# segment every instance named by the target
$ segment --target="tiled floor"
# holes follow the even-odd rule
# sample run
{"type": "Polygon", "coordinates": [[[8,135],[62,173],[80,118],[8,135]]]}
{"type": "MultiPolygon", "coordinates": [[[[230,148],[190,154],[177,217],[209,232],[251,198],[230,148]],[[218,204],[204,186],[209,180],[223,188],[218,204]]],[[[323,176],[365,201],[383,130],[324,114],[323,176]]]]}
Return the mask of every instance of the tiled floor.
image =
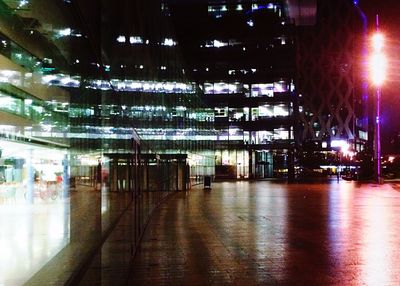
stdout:
{"type": "Polygon", "coordinates": [[[324,184],[280,184],[272,182],[260,182],[214,183],[212,191],[195,190],[188,193],[181,193],[168,201],[155,213],[130,272],[129,285],[316,285],[400,285],[400,192],[391,185],[361,185],[343,181],[339,183],[335,182],[324,184]]]}
{"type": "Polygon", "coordinates": [[[112,194],[96,191],[91,188],[86,188],[81,186],[78,191],[74,191],[64,199],[61,195],[55,199],[35,197],[33,203],[28,203],[21,194],[12,200],[2,201],[0,205],[0,285],[21,285],[25,283],[29,285],[63,285],[79,266],[94,246],[99,243],[104,232],[128,204],[129,198],[123,194],[116,197],[112,194]]]}

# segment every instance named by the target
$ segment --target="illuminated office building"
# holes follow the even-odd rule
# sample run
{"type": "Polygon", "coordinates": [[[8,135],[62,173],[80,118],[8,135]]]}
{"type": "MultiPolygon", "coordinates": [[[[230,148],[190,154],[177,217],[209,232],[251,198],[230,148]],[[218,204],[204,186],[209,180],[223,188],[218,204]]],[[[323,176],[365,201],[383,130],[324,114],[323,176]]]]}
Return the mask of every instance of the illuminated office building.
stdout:
{"type": "Polygon", "coordinates": [[[79,146],[85,143],[95,153],[97,149],[107,153],[124,153],[130,150],[129,138],[134,128],[141,140],[141,153],[174,154],[187,154],[193,175],[212,174],[214,162],[213,158],[213,131],[211,117],[202,106],[197,86],[188,79],[180,58],[176,39],[170,25],[167,12],[159,1],[120,1],[103,3],[101,8],[102,18],[102,25],[93,25],[93,30],[98,29],[101,46],[100,60],[77,56],[75,60],[77,66],[83,66],[90,72],[90,67],[101,70],[100,76],[89,73],[85,75],[77,74],[80,85],[73,88],[70,113],[71,119],[71,127],[76,134],[90,134],[89,138],[80,139],[76,136],[73,141],[79,146]],[[87,94],[83,98],[82,93],[87,94]]]}
{"type": "Polygon", "coordinates": [[[114,154],[130,154],[135,147],[134,138],[140,137],[141,152],[157,154],[183,154],[192,168],[192,174],[212,174],[214,166],[212,114],[208,114],[200,100],[198,87],[189,80],[181,63],[177,49],[177,43],[171,30],[162,3],[155,1],[123,1],[103,3],[88,3],[84,1],[5,1],[0,1],[0,137],[0,180],[5,183],[25,185],[40,176],[51,182],[62,176],[65,180],[71,171],[72,176],[93,180],[95,170],[100,160],[104,170],[109,169],[107,156],[114,154]]]}
{"type": "Polygon", "coordinates": [[[331,8],[333,1],[319,1],[317,22],[313,14],[313,1],[248,1],[105,1],[93,3],[86,1],[20,1],[2,0],[0,18],[0,133],[1,137],[0,178],[3,182],[25,183],[37,173],[46,173],[49,165],[57,167],[45,177],[66,176],[69,171],[75,176],[93,179],[98,160],[107,165],[106,154],[127,154],[133,150],[133,137],[140,136],[141,153],[187,155],[192,175],[214,174],[227,178],[247,178],[286,177],[292,173],[302,143],[318,141],[321,147],[343,138],[352,143],[356,151],[362,150],[367,139],[364,99],[360,97],[362,86],[352,65],[357,48],[354,26],[361,21],[355,5],[349,1],[342,1],[331,8]],[[339,24],[329,11],[347,12],[339,24]]]}
{"type": "MultiPolygon", "coordinates": [[[[66,63],[59,49],[50,40],[59,36],[61,31],[55,27],[40,25],[40,17],[34,19],[32,14],[41,10],[27,1],[0,1],[0,134],[0,182],[2,191],[12,193],[14,198],[31,200],[34,194],[32,191],[33,181],[40,177],[44,180],[57,182],[57,178],[65,178],[69,145],[67,134],[69,125],[68,121],[68,104],[70,96],[68,92],[62,88],[48,85],[44,83],[46,77],[55,65],[66,70],[66,63]]],[[[49,13],[54,10],[54,5],[48,4],[49,13]]],[[[51,21],[60,14],[54,13],[48,20],[51,21]]]]}
{"type": "Polygon", "coordinates": [[[297,98],[295,89],[296,71],[296,53],[293,21],[288,14],[288,8],[285,1],[194,1],[188,3],[184,1],[170,1],[169,10],[175,24],[178,39],[183,51],[188,76],[194,79],[204,94],[205,100],[214,113],[215,128],[217,133],[215,160],[217,178],[252,178],[285,177],[293,174],[294,163],[293,156],[296,148],[297,134],[297,98]]]}

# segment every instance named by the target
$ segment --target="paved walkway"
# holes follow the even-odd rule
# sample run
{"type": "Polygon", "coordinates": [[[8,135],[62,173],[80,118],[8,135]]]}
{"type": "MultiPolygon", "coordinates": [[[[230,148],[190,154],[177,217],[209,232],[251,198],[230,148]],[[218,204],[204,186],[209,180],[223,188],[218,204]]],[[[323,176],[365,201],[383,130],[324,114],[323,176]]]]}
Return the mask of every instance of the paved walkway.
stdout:
{"type": "Polygon", "coordinates": [[[238,182],[213,184],[213,191],[196,190],[176,195],[157,210],[145,235],[141,247],[133,264],[129,284],[134,285],[314,285],[400,285],[400,192],[390,185],[361,185],[345,181],[328,184],[281,184],[270,182],[238,182]]]}

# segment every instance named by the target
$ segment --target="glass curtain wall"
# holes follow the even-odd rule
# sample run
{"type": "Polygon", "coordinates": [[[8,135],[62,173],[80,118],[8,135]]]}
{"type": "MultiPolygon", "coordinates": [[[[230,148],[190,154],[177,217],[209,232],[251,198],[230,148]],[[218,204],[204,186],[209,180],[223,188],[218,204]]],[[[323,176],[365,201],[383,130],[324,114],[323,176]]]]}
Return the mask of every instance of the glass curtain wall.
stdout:
{"type": "Polygon", "coordinates": [[[121,214],[129,208],[134,214],[134,232],[132,245],[137,246],[151,211],[172,191],[188,189],[188,178],[214,173],[214,149],[213,112],[205,108],[200,97],[200,89],[188,78],[186,69],[180,58],[179,43],[169,23],[169,10],[159,1],[122,0],[118,1],[82,1],[29,0],[23,1],[0,0],[0,212],[7,212],[7,218],[24,218],[17,230],[14,219],[0,220],[2,231],[0,251],[3,255],[0,262],[0,285],[17,278],[21,285],[39,271],[52,258],[60,252],[79,254],[79,259],[71,258],[59,276],[53,275],[56,284],[66,284],[66,273],[73,273],[83,260],[88,259],[93,248],[100,245],[102,237],[121,214]],[[20,260],[31,265],[22,271],[20,260]],[[23,242],[15,245],[13,237],[23,242]]]}
{"type": "MultiPolygon", "coordinates": [[[[169,12],[160,2],[146,3],[139,1],[120,1],[116,3],[107,2],[88,5],[81,1],[49,4],[48,11],[43,11],[42,6],[50,1],[0,1],[4,27],[0,33],[0,107],[1,117],[0,132],[5,139],[3,157],[8,162],[24,158],[20,156],[8,157],[7,141],[23,142],[28,150],[34,138],[36,146],[67,152],[68,168],[74,178],[82,183],[95,186],[95,170],[100,162],[105,173],[110,160],[103,154],[130,153],[132,136],[136,131],[142,141],[142,153],[188,154],[188,162],[194,175],[212,174],[213,170],[213,151],[212,113],[203,107],[197,86],[186,78],[184,67],[179,56],[178,43],[168,22],[169,12]],[[135,14],[136,21],[132,21],[124,11],[135,14]]],[[[33,168],[35,173],[47,168],[33,168]]],[[[57,164],[63,165],[59,159],[57,164]]]]}

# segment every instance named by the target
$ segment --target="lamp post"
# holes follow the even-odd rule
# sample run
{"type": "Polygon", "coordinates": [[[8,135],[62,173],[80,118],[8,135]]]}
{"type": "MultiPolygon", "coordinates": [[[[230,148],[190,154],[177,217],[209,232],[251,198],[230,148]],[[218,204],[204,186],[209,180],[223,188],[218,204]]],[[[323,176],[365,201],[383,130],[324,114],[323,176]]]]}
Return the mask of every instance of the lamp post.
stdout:
{"type": "Polygon", "coordinates": [[[381,109],[380,99],[381,97],[381,87],[385,79],[386,73],[386,58],[383,52],[384,42],[384,36],[380,33],[379,28],[379,18],[376,14],[376,32],[372,36],[371,43],[372,48],[372,52],[369,64],[370,78],[372,83],[375,88],[376,110],[376,115],[374,125],[374,160],[376,165],[375,170],[375,178],[378,183],[380,183],[381,175],[381,141],[380,137],[381,109]]]}

